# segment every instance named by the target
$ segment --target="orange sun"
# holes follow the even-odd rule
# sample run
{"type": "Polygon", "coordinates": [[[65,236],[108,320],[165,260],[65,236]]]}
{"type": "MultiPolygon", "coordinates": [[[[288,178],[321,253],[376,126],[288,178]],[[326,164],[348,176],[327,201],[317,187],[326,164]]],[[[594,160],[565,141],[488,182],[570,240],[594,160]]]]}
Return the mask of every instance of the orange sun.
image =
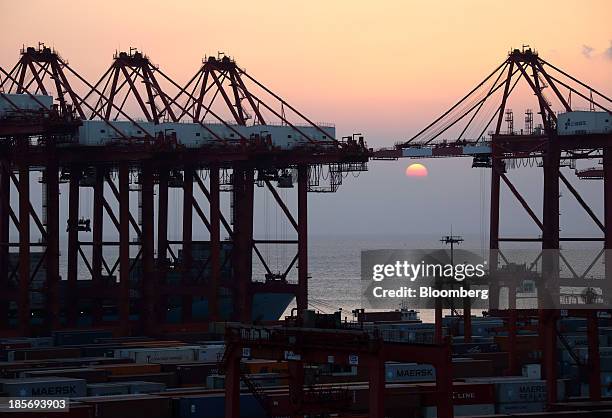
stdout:
{"type": "Polygon", "coordinates": [[[415,163],[408,166],[405,171],[405,175],[409,177],[425,177],[428,175],[428,171],[426,167],[422,164],[418,163],[415,163]]]}

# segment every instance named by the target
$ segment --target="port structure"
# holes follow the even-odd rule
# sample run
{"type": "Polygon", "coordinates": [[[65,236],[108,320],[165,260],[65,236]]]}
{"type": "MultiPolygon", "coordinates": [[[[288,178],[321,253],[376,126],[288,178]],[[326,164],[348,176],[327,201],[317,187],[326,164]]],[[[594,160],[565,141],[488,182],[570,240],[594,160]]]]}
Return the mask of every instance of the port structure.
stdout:
{"type": "MultiPolygon", "coordinates": [[[[472,334],[471,315],[471,307],[469,298],[464,298],[462,306],[463,310],[464,332],[464,339],[467,341],[471,341],[472,334]]],[[[442,325],[443,317],[442,318],[443,307],[442,300],[438,297],[435,304],[439,305],[435,309],[435,323],[436,329],[435,334],[437,344],[442,342],[443,329],[442,325]]],[[[464,240],[464,238],[458,235],[453,235],[452,229],[451,227],[450,235],[446,235],[441,238],[439,242],[450,246],[450,264],[454,266],[454,251],[455,245],[461,244],[464,240]]],[[[456,311],[454,306],[451,306],[451,313],[455,316],[456,311]]]]}
{"type": "MultiPolygon", "coordinates": [[[[604,242],[602,254],[606,260],[612,243],[611,133],[559,133],[553,100],[564,113],[574,111],[579,100],[610,114],[611,99],[540,57],[533,49],[512,50],[505,61],[455,105],[413,137],[391,148],[370,152],[360,139],[335,140],[326,128],[311,121],[224,56],[206,58],[195,76],[182,88],[137,50],[116,54],[112,65],[96,84],[89,83],[54,51],[43,46],[25,49],[12,71],[0,70],[0,97],[10,104],[11,94],[26,94],[36,101],[39,94],[52,94],[60,104],[35,112],[17,107],[0,124],[2,143],[0,187],[0,277],[8,278],[2,283],[2,311],[7,312],[17,305],[19,329],[10,325],[9,315],[0,315],[4,332],[27,335],[78,325],[80,300],[91,299],[92,324],[119,327],[125,332],[151,333],[203,329],[219,315],[220,265],[221,229],[226,229],[232,245],[230,291],[233,303],[232,319],[250,322],[249,296],[260,291],[296,294],[299,312],[307,307],[307,191],[336,191],[345,172],[364,170],[367,159],[471,157],[474,167],[491,169],[490,263],[492,270],[502,270],[506,261],[500,244],[508,242],[540,243],[542,264],[555,278],[559,273],[561,241],[604,242]],[[267,267],[266,282],[252,282],[252,253],[265,264],[257,245],[267,244],[253,238],[253,191],[256,184],[266,186],[296,231],[298,252],[287,268],[298,267],[298,284],[291,284],[267,267]],[[598,158],[604,163],[590,177],[604,180],[604,220],[600,219],[560,170],[574,161],[598,158]],[[179,265],[190,265],[194,211],[210,232],[210,281],[191,280],[191,270],[180,270],[180,287],[163,282],[179,265]],[[559,187],[562,182],[602,233],[599,237],[562,237],[559,230],[559,187]],[[500,235],[500,196],[503,182],[541,232],[538,237],[504,237],[500,235]],[[542,219],[509,179],[508,170],[521,162],[536,160],[543,168],[542,219]],[[540,122],[535,128],[533,111],[526,112],[525,129],[518,132],[507,102],[521,79],[535,96],[540,122]],[[59,276],[59,183],[69,182],[68,263],[66,284],[59,276]],[[177,184],[183,191],[183,238],[176,243],[167,239],[167,188],[177,184]],[[274,145],[268,137],[241,128],[264,123],[270,130],[277,123],[300,134],[305,143],[289,149],[274,145]],[[75,144],[72,139],[87,120],[103,123],[114,139],[96,148],[75,144]],[[186,149],[177,130],[155,128],[187,120],[207,132],[212,139],[203,145],[186,149]],[[288,172],[298,172],[298,214],[296,220],[271,184],[287,185],[288,172]],[[200,295],[211,298],[210,318],[199,323],[191,317],[189,300],[200,295]],[[43,188],[43,217],[35,210],[30,193],[30,172],[40,171],[43,188]],[[84,187],[93,188],[93,221],[79,218],[79,191],[84,187]],[[182,299],[180,324],[165,324],[162,316],[172,296],[182,299]],[[31,293],[44,294],[40,325],[31,320],[31,293]],[[83,258],[92,278],[90,287],[77,282],[77,260],[83,258]],[[219,205],[221,191],[229,191],[233,199],[229,222],[219,205]],[[117,228],[118,241],[105,242],[102,228],[105,217],[117,228]],[[117,320],[105,322],[103,308],[109,299],[117,302],[117,320]],[[103,252],[106,246],[120,247],[118,260],[108,263],[103,252]],[[46,275],[43,285],[31,290],[32,278],[43,265],[46,275]],[[130,209],[130,192],[140,195],[138,221],[130,209]],[[209,218],[193,193],[196,189],[209,201],[209,218]],[[11,221],[20,233],[18,243],[10,242],[8,234],[11,221]],[[130,284],[132,269],[143,271],[135,287],[130,284]],[[18,263],[10,264],[10,247],[19,248],[18,263]],[[127,122],[141,134],[126,133],[119,121],[127,122]],[[32,267],[30,257],[36,247],[44,250],[32,267]],[[31,225],[41,235],[38,242],[30,240],[31,225]],[[78,239],[89,228],[93,229],[90,242],[78,239]],[[328,168],[328,184],[321,186],[323,166],[328,168]],[[17,190],[17,210],[11,202],[11,189],[17,190]],[[290,112],[306,126],[290,121],[285,112],[290,112]],[[108,202],[104,190],[109,189],[115,202],[108,202]],[[160,200],[156,211],[154,195],[156,190],[160,200]],[[208,174],[208,186],[203,180],[202,169],[208,174]],[[314,140],[313,133],[330,140],[314,140]],[[131,246],[139,255],[131,259],[131,246]],[[107,279],[118,272],[119,280],[107,279]],[[184,257],[174,254],[179,247],[184,257]],[[120,208],[116,216],[112,203],[120,208]],[[225,129],[221,136],[215,126],[225,129]]],[[[538,309],[537,314],[549,404],[556,401],[556,366],[557,320],[562,314],[588,317],[590,399],[600,399],[597,316],[608,312],[578,304],[570,310],[538,309]]],[[[519,312],[512,299],[506,316],[510,342],[516,340],[519,312]]],[[[516,373],[517,359],[511,350],[509,373],[516,373]]],[[[511,280],[498,286],[516,286],[511,280]]]]}
{"type": "Polygon", "coordinates": [[[263,327],[230,324],[226,329],[225,337],[226,347],[221,367],[225,372],[225,418],[235,418],[240,416],[240,381],[244,381],[270,416],[295,416],[327,414],[331,412],[342,412],[348,393],[339,388],[332,391],[304,385],[304,364],[330,364],[365,367],[369,370],[369,410],[368,417],[381,418],[385,416],[385,361],[414,362],[432,364],[436,371],[437,413],[440,418],[450,418],[454,416],[452,402],[452,366],[451,347],[449,341],[439,344],[414,344],[386,341],[381,335],[350,327],[346,324],[339,328],[310,328],[298,323],[277,327],[263,327]],[[289,405],[276,402],[250,384],[247,376],[243,375],[240,370],[241,359],[249,357],[289,362],[289,405]]]}
{"type": "Polygon", "coordinates": [[[296,297],[298,312],[308,308],[307,197],[309,192],[335,192],[348,172],[367,171],[368,151],[362,138],[335,139],[335,128],[313,122],[226,56],[207,57],[189,83],[181,86],[137,49],[115,53],[111,66],[96,82],[89,82],[54,50],[43,45],[22,49],[18,62],[8,71],[0,67],[0,100],[6,108],[0,119],[0,330],[1,335],[43,335],[58,329],[84,326],[113,329],[122,335],[207,330],[214,321],[237,320],[248,322],[260,320],[253,316],[252,303],[257,294],[282,294],[296,297]],[[258,239],[254,236],[254,187],[264,188],[296,238],[258,239]],[[261,248],[267,246],[292,246],[296,254],[274,271],[261,248]],[[169,207],[173,203],[180,214],[180,239],[169,240],[169,207]],[[60,207],[67,207],[67,244],[60,243],[60,207]],[[197,317],[191,309],[195,299],[207,299],[207,317],[197,317]],[[297,214],[284,199],[278,188],[295,189],[297,214]],[[31,188],[33,174],[38,173],[42,191],[42,203],[32,198],[38,194],[31,188]],[[199,224],[207,228],[209,241],[195,241],[193,231],[199,224]],[[282,136],[274,132],[291,132],[300,142],[275,143],[273,139],[282,136]],[[266,277],[253,279],[253,256],[264,266],[266,277]],[[60,277],[60,253],[67,257],[66,277],[60,277]],[[185,145],[186,132],[207,139],[185,145]],[[179,312],[180,319],[171,323],[166,314],[172,308],[179,312]],[[288,281],[288,274],[297,268],[297,282],[288,281]],[[11,227],[18,232],[18,241],[10,240],[11,227]],[[229,205],[223,206],[222,193],[229,193],[229,205]],[[168,191],[181,190],[172,203],[168,191]],[[223,297],[230,300],[230,310],[221,306],[223,297]],[[137,195],[138,211],[134,210],[133,196],[137,195]],[[30,103],[23,107],[15,98],[30,103]]]}
{"type": "MultiPolygon", "coordinates": [[[[601,282],[603,304],[580,303],[564,305],[564,309],[541,309],[527,313],[537,317],[543,358],[543,370],[548,383],[548,401],[553,404],[557,399],[557,341],[559,337],[557,319],[569,315],[588,318],[589,363],[589,390],[591,400],[600,400],[601,394],[598,342],[598,315],[610,315],[605,302],[611,295],[604,293],[612,275],[612,153],[612,131],[566,131],[558,121],[563,113],[577,111],[582,105],[611,117],[612,101],[609,97],[540,57],[538,53],[528,46],[510,51],[506,59],[482,81],[449,109],[408,140],[397,143],[394,148],[377,150],[373,154],[373,159],[473,157],[473,167],[491,169],[489,243],[491,272],[502,278],[504,268],[511,264],[500,247],[502,243],[535,243],[541,245],[541,251],[531,267],[539,261],[550,285],[544,292],[556,291],[552,299],[559,297],[559,287],[563,282],[559,275],[560,266],[565,266],[575,279],[584,279],[594,264],[603,257],[605,266],[605,280],[601,282]],[[500,198],[503,183],[541,233],[537,237],[500,236],[500,198]],[[560,236],[560,183],[564,186],[594,224],[601,235],[586,237],[560,236]],[[575,170],[578,179],[603,179],[603,219],[599,219],[596,213],[562,171],[563,166],[574,170],[576,160],[601,160],[601,166],[585,170],[575,170]],[[543,206],[539,211],[521,194],[508,175],[508,169],[535,164],[542,167],[543,184],[542,195],[543,206]],[[585,272],[576,272],[560,251],[562,242],[602,242],[603,247],[585,272]],[[526,110],[524,130],[516,131],[513,113],[509,108],[509,100],[521,80],[529,93],[534,96],[538,124],[534,127],[534,111],[526,110]]],[[[517,335],[517,317],[523,316],[516,306],[516,289],[520,281],[509,279],[491,283],[491,305],[498,306],[500,288],[509,287],[508,310],[503,311],[507,326],[510,347],[515,348],[517,335]]],[[[519,374],[515,350],[510,350],[509,374],[519,374]]]]}

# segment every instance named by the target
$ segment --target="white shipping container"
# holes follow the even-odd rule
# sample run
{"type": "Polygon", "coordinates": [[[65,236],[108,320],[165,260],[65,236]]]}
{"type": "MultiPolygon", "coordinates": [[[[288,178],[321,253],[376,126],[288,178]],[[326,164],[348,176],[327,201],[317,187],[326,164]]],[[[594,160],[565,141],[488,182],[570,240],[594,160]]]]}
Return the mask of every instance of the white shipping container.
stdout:
{"type": "Polygon", "coordinates": [[[463,147],[463,153],[466,155],[489,154],[491,154],[491,147],[487,145],[469,145],[463,147]]]}
{"type": "Polygon", "coordinates": [[[147,122],[114,121],[109,123],[99,120],[84,121],[79,129],[78,138],[79,144],[87,146],[101,146],[124,138],[124,136],[131,139],[144,139],[147,135],[155,137],[161,134],[166,136],[174,134],[178,143],[188,148],[198,148],[211,141],[225,140],[236,141],[243,139],[249,140],[257,135],[261,138],[270,138],[272,145],[284,149],[291,149],[298,146],[307,145],[311,140],[317,142],[330,142],[335,135],[335,127],[321,127],[322,131],[314,127],[297,127],[297,130],[289,126],[263,125],[249,126],[243,126],[235,124],[207,123],[202,124],[194,123],[165,122],[158,124],[147,122]]]}
{"type": "MultiPolygon", "coordinates": [[[[483,415],[491,415],[495,413],[495,406],[492,404],[476,404],[474,405],[457,405],[453,406],[454,414],[455,417],[463,416],[470,417],[478,416],[483,415]]],[[[423,418],[437,418],[437,407],[435,406],[422,407],[422,414],[423,418]]]]}
{"type": "Polygon", "coordinates": [[[194,349],[199,347],[187,346],[182,347],[160,348],[121,349],[115,351],[114,358],[129,358],[133,360],[137,363],[150,363],[156,361],[191,361],[195,360],[194,349]]]}
{"type": "Polygon", "coordinates": [[[281,126],[271,125],[256,125],[248,128],[246,137],[249,139],[251,135],[256,135],[264,139],[269,136],[273,145],[282,149],[290,149],[301,146],[308,145],[310,141],[317,142],[327,142],[332,140],[335,136],[335,127],[321,127],[322,132],[314,126],[296,126],[297,129],[285,125],[281,126]]]}
{"type": "Polygon", "coordinates": [[[541,365],[539,364],[525,364],[527,365],[523,365],[522,371],[522,375],[528,378],[537,379],[541,379],[541,365]]]}
{"type": "Polygon", "coordinates": [[[194,350],[195,360],[203,362],[217,362],[223,358],[224,353],[225,349],[224,345],[206,345],[208,346],[203,346],[194,350]]]}
{"type": "Polygon", "coordinates": [[[99,120],[94,120],[90,121],[83,121],[78,132],[78,144],[88,146],[101,146],[119,140],[122,136],[118,131],[129,138],[144,138],[148,133],[154,136],[155,128],[155,124],[148,122],[137,122],[137,125],[129,121],[113,121],[109,123],[99,120]]]}
{"type": "MultiPolygon", "coordinates": [[[[262,373],[258,374],[254,374],[248,375],[249,379],[258,385],[264,387],[277,386],[281,384],[280,374],[274,373],[262,373]]],[[[206,377],[206,387],[210,389],[223,389],[225,386],[225,375],[210,375],[206,377]]],[[[246,385],[244,383],[241,378],[240,385],[241,389],[246,389],[246,385]]]]}
{"type": "Polygon", "coordinates": [[[557,134],[562,135],[595,134],[608,133],[612,132],[612,115],[607,112],[576,111],[574,112],[569,112],[558,115],[557,126],[557,134]]]}
{"type": "Polygon", "coordinates": [[[52,96],[44,95],[33,95],[31,96],[27,94],[5,94],[4,96],[0,95],[0,116],[8,112],[18,111],[15,106],[19,109],[33,111],[48,109],[50,109],[53,104],[53,100],[52,96]]]}
{"type": "Polygon", "coordinates": [[[42,378],[3,379],[0,379],[1,391],[10,397],[27,397],[48,398],[52,397],[71,398],[87,396],[87,385],[85,379],[50,377],[42,378]]]}
{"type": "Polygon", "coordinates": [[[402,156],[405,157],[423,157],[432,156],[432,148],[406,148],[402,150],[402,156]]]}
{"type": "Polygon", "coordinates": [[[385,363],[385,370],[386,382],[428,382],[435,381],[436,378],[435,369],[432,365],[427,364],[405,363],[385,363]]]}
{"type": "MultiPolygon", "coordinates": [[[[500,403],[512,403],[535,402],[545,402],[547,399],[547,384],[545,380],[533,380],[527,379],[524,381],[519,381],[499,382],[495,383],[496,401],[500,403]]],[[[558,399],[563,400],[565,397],[565,381],[558,381],[558,399]]]]}

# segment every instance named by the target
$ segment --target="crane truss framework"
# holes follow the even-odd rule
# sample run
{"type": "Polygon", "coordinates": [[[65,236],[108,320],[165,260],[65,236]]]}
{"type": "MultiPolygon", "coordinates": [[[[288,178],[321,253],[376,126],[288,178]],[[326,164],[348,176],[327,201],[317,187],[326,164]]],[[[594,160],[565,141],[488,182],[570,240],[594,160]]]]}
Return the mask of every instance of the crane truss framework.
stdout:
{"type": "Polygon", "coordinates": [[[116,53],[111,66],[96,83],[90,83],[55,51],[42,45],[23,49],[18,62],[9,72],[0,67],[0,98],[13,107],[0,118],[0,241],[1,333],[8,335],[32,335],[85,324],[115,329],[124,334],[136,332],[155,333],[184,329],[206,329],[210,321],[228,319],[251,321],[253,297],[259,293],[296,295],[299,310],[307,308],[307,192],[335,192],[348,173],[367,170],[368,152],[361,138],[330,139],[324,146],[309,140],[305,147],[288,150],[271,148],[268,143],[242,135],[236,126],[263,124],[290,126],[308,139],[303,126],[328,133],[227,57],[208,57],[188,84],[182,87],[138,50],[116,53]],[[253,230],[255,185],[263,187],[296,239],[256,239],[253,230]],[[168,121],[195,123],[210,131],[214,141],[197,149],[184,149],[174,134],[153,135],[146,127],[168,121]],[[89,147],[73,142],[81,124],[87,120],[101,120],[118,140],[109,145],[89,147]],[[168,239],[171,190],[179,191],[183,202],[178,202],[182,232],[179,240],[168,239]],[[264,247],[289,246],[296,248],[295,255],[273,269],[264,247]],[[68,188],[67,248],[60,247],[60,191],[68,188]],[[40,104],[40,112],[21,108],[10,100],[13,94],[26,95],[40,104]],[[43,198],[40,207],[31,199],[30,178],[39,171],[43,198]],[[191,308],[195,299],[208,298],[208,319],[195,318],[191,308]],[[132,137],[120,127],[119,120],[127,121],[145,132],[145,139],[132,137]],[[278,188],[295,189],[297,211],[280,194],[278,188]],[[197,224],[203,224],[210,238],[206,243],[192,239],[197,224]],[[253,259],[263,267],[265,280],[253,281],[253,259]],[[221,137],[208,127],[213,123],[227,128],[233,138],[221,137]],[[180,307],[180,323],[168,323],[167,310],[180,307]],[[223,313],[219,300],[230,295],[234,309],[223,313]],[[39,94],[53,96],[58,103],[49,106],[37,99],[39,94]],[[66,277],[60,277],[59,254],[66,254],[66,277]],[[224,207],[221,192],[230,193],[230,211],[224,207]],[[17,243],[8,239],[12,228],[20,235],[17,243]],[[297,268],[297,282],[288,281],[289,274],[297,268]],[[133,196],[138,195],[138,213],[133,212],[133,196]],[[193,256],[204,248],[205,256],[193,256]],[[79,280],[83,273],[92,280],[79,280]]]}
{"type": "MultiPolygon", "coordinates": [[[[226,350],[221,366],[226,376],[225,394],[226,404],[225,418],[240,417],[240,383],[241,379],[248,384],[248,378],[241,376],[240,363],[243,357],[288,361],[290,374],[290,386],[289,391],[291,400],[290,413],[297,415],[308,413],[322,413],[319,401],[319,409],[309,405],[308,399],[318,399],[317,389],[306,389],[304,383],[304,365],[309,364],[334,364],[348,366],[367,367],[369,377],[369,417],[385,417],[385,361],[412,362],[432,364],[436,371],[436,390],[438,394],[438,416],[444,418],[453,417],[452,396],[452,365],[451,348],[449,344],[411,344],[383,342],[382,338],[376,338],[363,331],[282,327],[275,328],[231,326],[225,329],[226,350]]],[[[276,416],[279,412],[264,392],[252,387],[254,394],[270,416],[276,416]]],[[[343,397],[336,393],[338,401],[331,408],[331,412],[343,411],[343,397]]],[[[330,412],[328,406],[324,412],[330,412]]]]}
{"type": "MultiPolygon", "coordinates": [[[[592,283],[601,290],[610,286],[612,271],[612,192],[612,132],[558,134],[556,108],[562,113],[580,110],[580,101],[588,106],[588,110],[607,112],[612,116],[612,99],[543,59],[531,48],[510,51],[507,59],[474,88],[444,113],[408,140],[398,143],[395,148],[374,151],[373,159],[465,157],[472,157],[475,168],[491,168],[490,211],[490,268],[493,276],[502,277],[514,266],[499,245],[503,243],[537,243],[542,249],[527,266],[539,264],[554,294],[553,306],[559,304],[560,267],[566,268],[574,279],[583,280],[592,268],[603,259],[603,280],[592,283]],[[540,233],[534,237],[500,236],[500,196],[503,183],[540,233]],[[566,189],[601,233],[585,237],[560,236],[560,185],[566,189]],[[586,160],[600,158],[602,167],[575,172],[581,179],[603,179],[604,206],[602,220],[564,174],[562,167],[574,169],[576,160],[586,160]],[[507,169],[535,165],[542,167],[543,178],[542,209],[538,212],[510,180],[507,169]],[[508,107],[510,97],[520,81],[525,81],[528,91],[535,96],[540,123],[534,127],[534,111],[526,110],[524,129],[517,131],[513,115],[508,107]],[[603,250],[595,251],[581,274],[561,251],[561,242],[602,242],[603,250]],[[504,120],[508,127],[502,129],[504,120]]],[[[539,309],[538,314],[544,373],[548,383],[548,399],[551,404],[557,400],[557,320],[564,315],[587,316],[589,323],[589,350],[593,353],[590,358],[598,358],[597,319],[602,303],[587,303],[582,299],[572,307],[579,309],[539,309]]],[[[492,283],[492,306],[499,306],[499,293],[502,287],[509,288],[509,313],[507,323],[509,331],[509,347],[516,348],[517,327],[516,290],[520,284],[512,279],[492,283]]],[[[589,385],[590,399],[601,399],[598,359],[589,363],[592,378],[589,385]]],[[[517,373],[516,356],[511,352],[510,373],[517,373]]],[[[469,316],[469,302],[465,305],[464,314],[469,316]]],[[[608,296],[610,292],[603,297],[603,306],[608,296]]],[[[442,319],[438,308],[436,318],[442,319]]],[[[602,292],[593,294],[601,298],[602,292]]]]}

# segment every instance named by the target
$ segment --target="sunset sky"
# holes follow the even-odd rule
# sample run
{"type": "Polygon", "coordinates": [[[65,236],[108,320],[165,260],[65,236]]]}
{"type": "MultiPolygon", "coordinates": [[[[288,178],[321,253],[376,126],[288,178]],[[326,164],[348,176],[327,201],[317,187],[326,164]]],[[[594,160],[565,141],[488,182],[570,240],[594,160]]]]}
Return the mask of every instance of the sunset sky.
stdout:
{"type": "MultiPolygon", "coordinates": [[[[137,46],[176,80],[184,82],[195,73],[202,58],[220,51],[234,57],[238,63],[314,120],[335,122],[339,134],[363,133],[371,147],[387,146],[408,137],[441,113],[504,60],[509,50],[529,43],[546,59],[609,95],[612,91],[612,4],[609,0],[575,1],[323,1],[319,0],[301,1],[124,1],[108,0],[101,2],[31,0],[24,2],[0,0],[2,31],[0,38],[0,67],[9,68],[17,61],[20,47],[42,41],[55,48],[87,79],[97,79],[109,65],[114,51],[137,46]]],[[[367,232],[397,231],[397,224],[403,222],[408,230],[446,229],[451,223],[465,225],[463,233],[477,232],[482,221],[478,212],[482,172],[470,169],[471,160],[425,162],[431,175],[418,185],[403,173],[410,161],[370,164],[371,172],[356,180],[351,178],[336,196],[313,197],[312,215],[321,219],[311,223],[314,233],[336,229],[339,233],[353,230],[332,221],[342,214],[348,223],[377,212],[387,197],[385,219],[373,220],[367,232]],[[457,211],[448,202],[459,200],[457,211]],[[425,221],[407,222],[423,216],[425,221]]],[[[534,185],[526,181],[527,194],[538,195],[534,185]]],[[[513,228],[522,227],[522,215],[513,228]]],[[[598,184],[583,186],[597,191],[598,184]]]]}

